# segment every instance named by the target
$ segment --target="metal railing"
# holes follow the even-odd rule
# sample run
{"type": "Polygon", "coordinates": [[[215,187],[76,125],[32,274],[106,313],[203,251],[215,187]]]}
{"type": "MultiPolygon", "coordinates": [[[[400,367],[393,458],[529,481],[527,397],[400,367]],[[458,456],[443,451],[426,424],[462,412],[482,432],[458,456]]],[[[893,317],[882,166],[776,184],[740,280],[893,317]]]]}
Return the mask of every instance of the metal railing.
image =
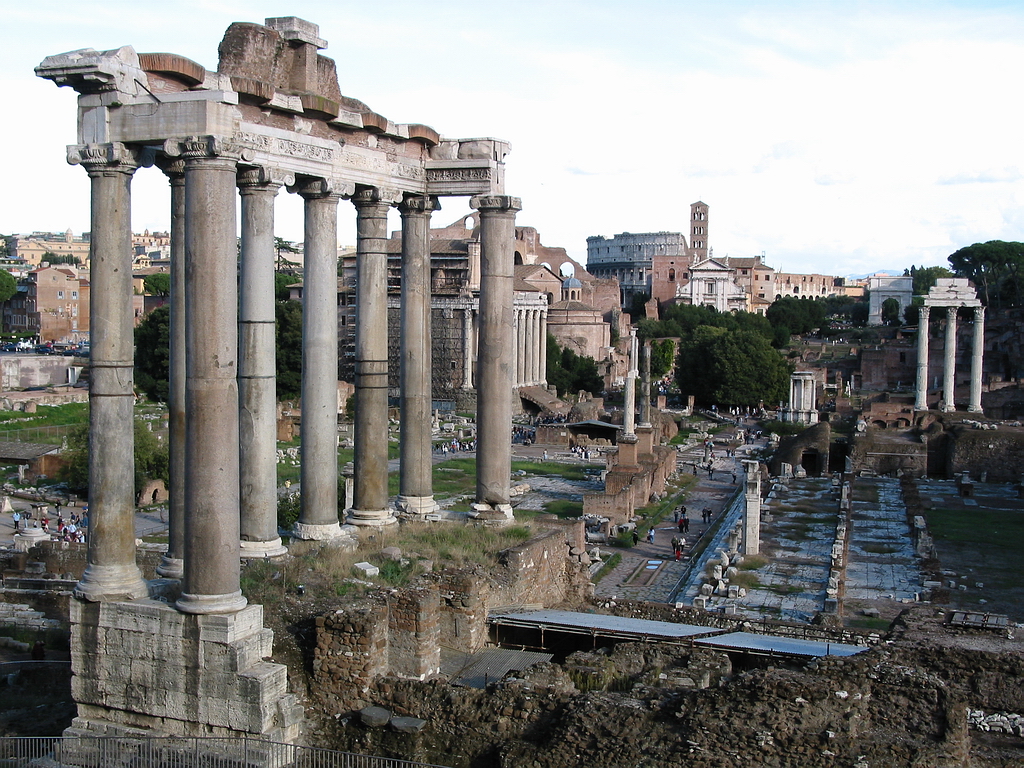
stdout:
{"type": "Polygon", "coordinates": [[[140,768],[446,768],[436,765],[244,738],[157,737],[149,738],[78,737],[0,737],[0,768],[20,768],[24,766],[37,766],[49,768],[112,768],[116,766],[140,768]]]}

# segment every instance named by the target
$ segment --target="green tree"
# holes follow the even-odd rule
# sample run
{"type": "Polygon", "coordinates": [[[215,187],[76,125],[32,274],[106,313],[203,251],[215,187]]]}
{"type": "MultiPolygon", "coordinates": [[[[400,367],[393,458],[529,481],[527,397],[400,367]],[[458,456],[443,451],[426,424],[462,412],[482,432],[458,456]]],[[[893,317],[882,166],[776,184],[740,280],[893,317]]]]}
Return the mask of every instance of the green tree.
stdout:
{"type": "Polygon", "coordinates": [[[75,256],[66,254],[62,255],[48,251],[43,254],[41,261],[46,262],[52,266],[64,264],[75,265],[80,265],[79,259],[75,256]]]}
{"type": "MultiPolygon", "coordinates": [[[[139,494],[148,480],[157,479],[169,482],[169,456],[166,442],[159,440],[142,419],[134,419],[134,479],[135,495],[139,494]]],[[[67,436],[67,448],[63,454],[65,464],[58,476],[73,490],[87,495],[89,478],[89,431],[88,424],[82,424],[73,429],[67,436]]]]}
{"type": "Polygon", "coordinates": [[[1024,242],[989,241],[984,243],[977,243],[960,249],[947,258],[956,276],[969,278],[979,290],[983,301],[986,305],[995,308],[1011,306],[1021,306],[1024,292],[1024,242]]]}
{"type": "Polygon", "coordinates": [[[301,392],[302,350],[302,305],[296,301],[278,301],[275,308],[276,322],[276,391],[278,400],[294,399],[299,397],[301,392]]]}
{"type": "Polygon", "coordinates": [[[732,330],[707,326],[696,330],[691,337],[681,342],[676,368],[678,384],[683,395],[693,394],[699,404],[707,406],[714,404],[722,406],[757,406],[760,402],[775,403],[787,397],[790,367],[762,334],[746,330],[732,330]]]}
{"type": "Polygon", "coordinates": [[[884,325],[898,325],[900,321],[900,303],[898,299],[891,297],[883,301],[881,309],[881,319],[884,325]]]}
{"type": "Polygon", "coordinates": [[[547,382],[555,387],[559,397],[569,393],[575,393],[581,390],[598,395],[603,389],[603,380],[597,368],[596,362],[592,358],[579,355],[569,348],[561,349],[554,336],[550,332],[547,336],[547,382]]]}
{"type": "Polygon", "coordinates": [[[792,334],[804,334],[820,329],[825,322],[826,312],[825,305],[817,300],[805,298],[783,297],[772,303],[766,311],[766,318],[772,327],[786,326],[792,334]]]}
{"type": "Polygon", "coordinates": [[[675,353],[675,342],[671,339],[663,339],[651,341],[651,374],[652,378],[659,378],[670,372],[673,365],[675,353]]]}
{"type": "Polygon", "coordinates": [[[152,296],[160,296],[165,297],[170,295],[170,291],[171,279],[168,273],[159,272],[151,274],[145,277],[144,282],[144,288],[146,293],[152,296]]]}
{"type": "Polygon", "coordinates": [[[300,266],[297,261],[288,259],[286,255],[295,255],[300,253],[300,248],[294,243],[275,236],[275,240],[276,264],[275,271],[280,272],[294,271],[300,266]]]}
{"type": "Polygon", "coordinates": [[[912,266],[908,269],[905,269],[904,276],[909,276],[913,277],[913,292],[914,296],[926,294],[931,287],[935,285],[938,278],[950,278],[955,276],[949,269],[941,266],[921,267],[912,266]]]}
{"type": "Polygon", "coordinates": [[[650,295],[646,293],[633,294],[629,309],[627,310],[634,322],[642,318],[646,318],[646,310],[645,305],[650,299],[650,295]]]}
{"type": "Polygon", "coordinates": [[[169,392],[169,344],[170,332],[169,321],[170,307],[165,305],[154,310],[144,317],[135,330],[135,384],[152,400],[166,403],[169,392]]]}
{"type": "Polygon", "coordinates": [[[4,270],[0,270],[0,302],[8,301],[17,291],[17,286],[15,278],[8,272],[4,270]]]}
{"type": "Polygon", "coordinates": [[[275,296],[276,300],[281,301],[289,300],[290,294],[288,286],[300,282],[294,274],[277,272],[274,277],[275,281],[275,296]]]}

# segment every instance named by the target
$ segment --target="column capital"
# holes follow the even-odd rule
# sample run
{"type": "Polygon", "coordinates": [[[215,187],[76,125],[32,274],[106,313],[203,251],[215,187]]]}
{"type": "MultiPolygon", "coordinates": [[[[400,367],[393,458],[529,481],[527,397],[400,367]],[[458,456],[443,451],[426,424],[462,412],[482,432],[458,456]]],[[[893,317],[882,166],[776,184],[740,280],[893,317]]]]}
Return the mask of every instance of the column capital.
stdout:
{"type": "Polygon", "coordinates": [[[139,148],[115,142],[102,144],[68,145],[67,150],[67,162],[72,165],[82,165],[90,175],[116,173],[132,174],[141,166],[145,164],[142,157],[143,153],[139,148]]]}
{"type": "Polygon", "coordinates": [[[347,182],[337,178],[317,177],[301,177],[288,187],[288,191],[297,194],[307,200],[327,198],[346,199],[352,196],[355,190],[355,183],[347,182]]]}
{"type": "Polygon", "coordinates": [[[161,155],[156,158],[155,165],[165,174],[172,183],[176,181],[183,181],[185,172],[185,161],[180,157],[169,157],[165,155],[161,155]]]}
{"type": "Polygon", "coordinates": [[[351,201],[357,208],[378,205],[390,206],[402,201],[403,195],[399,190],[385,188],[364,186],[358,186],[351,197],[351,201]]]}
{"type": "Polygon", "coordinates": [[[253,153],[251,149],[243,147],[235,142],[217,135],[196,135],[183,138],[172,138],[165,141],[162,148],[163,154],[170,158],[181,158],[188,161],[218,158],[235,162],[239,160],[250,160],[253,153]]]}
{"type": "Polygon", "coordinates": [[[429,214],[440,209],[441,207],[436,196],[419,195],[411,195],[407,194],[397,206],[402,215],[421,214],[429,214]]]}
{"type": "Polygon", "coordinates": [[[922,317],[928,318],[930,314],[930,305],[922,305],[919,309],[919,313],[922,317]]]}
{"type": "Polygon", "coordinates": [[[984,321],[986,312],[986,309],[984,305],[979,305],[974,308],[974,322],[984,321]]]}
{"type": "Polygon", "coordinates": [[[946,308],[947,318],[951,319],[955,319],[957,315],[959,307],[955,305],[951,305],[946,308]]]}
{"type": "Polygon", "coordinates": [[[259,192],[277,192],[281,186],[289,186],[294,185],[295,181],[294,175],[279,169],[262,166],[245,166],[239,168],[237,175],[237,185],[241,195],[251,194],[259,192]]]}
{"type": "Polygon", "coordinates": [[[482,212],[513,213],[520,211],[522,209],[521,198],[504,195],[481,195],[472,197],[470,201],[470,206],[482,212]]]}

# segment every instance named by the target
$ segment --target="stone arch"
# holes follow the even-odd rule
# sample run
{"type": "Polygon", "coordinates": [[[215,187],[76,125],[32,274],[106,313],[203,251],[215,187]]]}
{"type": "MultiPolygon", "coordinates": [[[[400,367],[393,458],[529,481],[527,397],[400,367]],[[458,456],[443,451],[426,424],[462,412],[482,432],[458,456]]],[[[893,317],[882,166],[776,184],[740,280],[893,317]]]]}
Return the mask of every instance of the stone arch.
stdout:
{"type": "Polygon", "coordinates": [[[524,263],[523,256],[519,251],[515,251],[514,256],[514,265],[523,265],[524,263]]]}
{"type": "Polygon", "coordinates": [[[887,425],[885,421],[880,419],[872,422],[872,425],[881,429],[886,429],[887,425]]]}

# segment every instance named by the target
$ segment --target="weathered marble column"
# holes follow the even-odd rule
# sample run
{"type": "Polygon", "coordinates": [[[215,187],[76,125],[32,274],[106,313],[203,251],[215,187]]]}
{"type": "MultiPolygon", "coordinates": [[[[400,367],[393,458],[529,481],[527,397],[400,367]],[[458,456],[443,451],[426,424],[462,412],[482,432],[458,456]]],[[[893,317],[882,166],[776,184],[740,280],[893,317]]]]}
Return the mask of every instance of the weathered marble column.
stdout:
{"type": "Polygon", "coordinates": [[[89,487],[90,495],[87,565],[73,595],[89,601],[131,600],[147,596],[149,590],[135,561],[134,498],[134,430],[132,278],[131,261],[130,188],[132,176],[138,165],[135,151],[121,144],[103,144],[68,148],[68,162],[83,164],[91,180],[90,305],[91,326],[89,487]]]}
{"type": "Polygon", "coordinates": [[[520,199],[502,195],[473,197],[470,205],[480,213],[481,270],[480,315],[477,373],[478,404],[477,411],[477,492],[473,509],[478,517],[497,516],[512,520],[509,489],[510,485],[512,398],[514,378],[514,355],[511,323],[513,306],[513,250],[515,215],[521,208],[520,199]]]}
{"type": "Polygon", "coordinates": [[[219,141],[211,136],[182,141],[182,155],[185,161],[185,263],[186,407],[185,542],[183,592],[176,605],[182,612],[200,614],[232,613],[243,609],[247,602],[240,590],[239,530],[237,344],[237,254],[235,209],[236,159],[224,153],[219,141]]]}
{"type": "Polygon", "coordinates": [[[651,347],[649,341],[645,341],[642,348],[641,383],[640,425],[646,427],[652,426],[651,417],[650,372],[650,365],[651,347]]]}
{"type": "Polygon", "coordinates": [[[524,383],[529,386],[535,384],[535,354],[536,338],[534,318],[534,313],[532,309],[524,309],[525,331],[525,343],[521,350],[525,360],[525,366],[524,383]]]}
{"type": "Polygon", "coordinates": [[[955,398],[955,372],[957,337],[957,316],[958,306],[947,307],[947,322],[945,344],[944,371],[944,394],[945,404],[943,410],[949,412],[956,411],[955,398]]]}
{"type": "Polygon", "coordinates": [[[920,411],[928,410],[927,394],[928,390],[929,346],[929,335],[930,327],[929,322],[930,306],[921,306],[919,310],[919,317],[917,345],[917,366],[915,410],[920,411]]]}
{"type": "Polygon", "coordinates": [[[474,388],[473,373],[475,350],[475,345],[473,339],[473,327],[472,308],[466,308],[463,312],[463,379],[462,390],[470,390],[474,388]]]}
{"type": "Polygon", "coordinates": [[[624,423],[624,433],[621,439],[635,442],[636,438],[635,431],[635,419],[636,401],[635,382],[637,375],[637,341],[635,329],[631,329],[630,338],[628,371],[625,382],[624,423]]]}
{"type": "Polygon", "coordinates": [[[275,557],[287,553],[278,534],[277,513],[275,295],[274,272],[275,253],[274,228],[274,201],[282,182],[273,180],[267,168],[255,167],[240,171],[237,182],[241,196],[241,250],[240,263],[238,380],[239,416],[240,547],[242,557],[275,557]]]}
{"type": "Polygon", "coordinates": [[[976,306],[974,310],[974,323],[972,345],[972,355],[970,389],[968,411],[978,413],[983,412],[981,399],[983,368],[985,313],[984,306],[976,306]]]}
{"type": "Polygon", "coordinates": [[[432,211],[440,209],[435,197],[409,196],[399,205],[402,221],[401,341],[401,427],[400,442],[401,456],[398,506],[408,515],[424,516],[437,510],[432,491],[431,414],[432,394],[431,306],[430,273],[430,219],[432,211]]]}
{"type": "Polygon", "coordinates": [[[540,382],[542,386],[547,386],[547,323],[546,310],[541,312],[541,335],[540,358],[540,382]]]}
{"type": "Polygon", "coordinates": [[[754,555],[759,553],[761,498],[760,467],[759,462],[745,459],[742,463],[744,470],[744,503],[742,553],[746,555],[754,555]]]}
{"type": "Polygon", "coordinates": [[[377,188],[363,188],[356,191],[352,199],[357,211],[357,312],[357,322],[355,344],[355,404],[356,410],[354,430],[355,458],[354,506],[347,513],[348,522],[355,525],[382,526],[397,522],[392,509],[388,507],[387,475],[388,447],[387,380],[388,376],[387,329],[387,255],[385,249],[387,234],[387,218],[390,202],[377,188]]]}
{"type": "Polygon", "coordinates": [[[514,346],[514,353],[516,364],[516,386],[522,386],[526,380],[525,367],[525,336],[524,313],[522,309],[514,309],[513,314],[513,329],[516,342],[514,346]]]}
{"type": "Polygon", "coordinates": [[[338,408],[338,342],[337,207],[340,196],[325,180],[317,179],[302,185],[296,190],[304,200],[304,254],[301,400],[302,404],[302,434],[300,476],[301,490],[301,514],[294,527],[295,537],[311,540],[333,539],[342,535],[338,512],[337,420],[338,408]]]}
{"type": "Polygon", "coordinates": [[[185,200],[184,161],[179,158],[169,158],[159,164],[170,182],[171,202],[170,246],[169,356],[168,435],[169,470],[168,505],[168,548],[155,572],[165,578],[180,579],[184,578],[185,476],[185,277],[185,200]]]}

